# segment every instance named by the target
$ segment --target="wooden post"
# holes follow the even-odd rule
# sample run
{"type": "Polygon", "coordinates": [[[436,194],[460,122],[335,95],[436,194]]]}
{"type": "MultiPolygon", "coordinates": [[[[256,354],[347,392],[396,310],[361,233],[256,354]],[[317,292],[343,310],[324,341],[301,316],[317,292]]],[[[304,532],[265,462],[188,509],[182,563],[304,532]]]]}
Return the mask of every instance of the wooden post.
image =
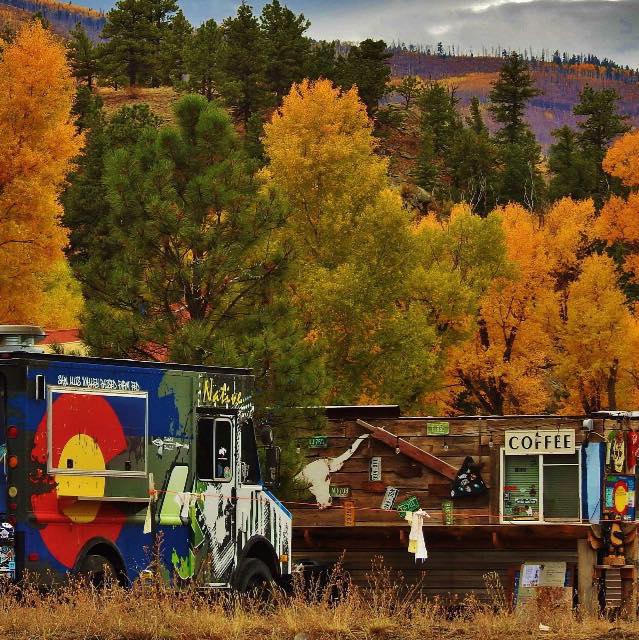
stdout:
{"type": "Polygon", "coordinates": [[[627,566],[621,569],[622,593],[622,613],[625,619],[632,621],[637,621],[637,564],[639,549],[639,543],[636,534],[633,539],[627,544],[625,549],[627,566]]]}
{"type": "Polygon", "coordinates": [[[584,614],[595,614],[597,611],[597,591],[594,584],[595,580],[595,567],[597,559],[597,555],[595,550],[591,546],[588,539],[577,539],[578,563],[578,597],[579,605],[584,614]]]}

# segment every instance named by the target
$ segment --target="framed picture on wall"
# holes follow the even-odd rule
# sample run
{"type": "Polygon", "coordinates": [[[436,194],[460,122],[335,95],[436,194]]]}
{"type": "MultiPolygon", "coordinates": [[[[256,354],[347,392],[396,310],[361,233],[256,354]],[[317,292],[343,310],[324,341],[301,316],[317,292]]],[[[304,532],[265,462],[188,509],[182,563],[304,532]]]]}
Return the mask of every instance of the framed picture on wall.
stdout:
{"type": "Polygon", "coordinates": [[[622,474],[607,474],[605,478],[604,491],[603,518],[609,520],[613,520],[634,521],[636,509],[635,501],[636,487],[636,478],[634,475],[622,474]]]}

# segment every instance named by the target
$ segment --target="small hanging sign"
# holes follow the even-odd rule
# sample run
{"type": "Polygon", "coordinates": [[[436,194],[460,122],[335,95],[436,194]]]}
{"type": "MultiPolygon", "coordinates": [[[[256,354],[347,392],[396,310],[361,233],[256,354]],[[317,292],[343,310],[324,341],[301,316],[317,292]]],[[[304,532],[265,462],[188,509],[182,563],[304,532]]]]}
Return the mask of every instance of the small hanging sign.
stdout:
{"type": "Polygon", "coordinates": [[[452,500],[442,500],[442,516],[443,524],[449,526],[454,525],[454,504],[452,500]]]}
{"type": "Polygon", "coordinates": [[[441,421],[437,422],[427,422],[427,435],[430,436],[449,435],[450,431],[450,427],[449,422],[445,421],[441,421]]]}
{"type": "Polygon", "coordinates": [[[392,486],[388,486],[381,504],[381,509],[391,511],[393,507],[395,501],[399,493],[399,489],[392,486]]]}
{"type": "Polygon", "coordinates": [[[329,496],[339,498],[347,497],[350,495],[351,489],[349,486],[338,486],[330,485],[329,490],[329,496]]]}
{"type": "Polygon", "coordinates": [[[397,505],[397,509],[401,518],[405,518],[407,512],[414,512],[420,509],[420,505],[417,498],[415,496],[411,496],[397,505]]]}
{"type": "Polygon", "coordinates": [[[355,514],[355,502],[351,500],[343,502],[344,512],[344,526],[350,527],[355,526],[356,517],[355,514]]]}
{"type": "Polygon", "coordinates": [[[324,435],[317,435],[309,438],[308,444],[309,448],[313,449],[322,448],[328,448],[328,437],[324,435]]]}
{"type": "Polygon", "coordinates": [[[381,481],[382,475],[382,458],[378,456],[371,458],[370,462],[369,471],[369,480],[372,482],[381,481]]]}

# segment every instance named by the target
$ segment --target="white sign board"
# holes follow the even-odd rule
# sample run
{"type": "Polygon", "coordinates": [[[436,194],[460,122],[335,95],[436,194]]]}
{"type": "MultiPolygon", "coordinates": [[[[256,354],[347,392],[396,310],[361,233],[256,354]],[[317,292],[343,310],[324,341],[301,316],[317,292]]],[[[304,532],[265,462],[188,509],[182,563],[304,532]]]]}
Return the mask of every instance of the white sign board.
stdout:
{"type": "Polygon", "coordinates": [[[567,454],[574,454],[576,441],[574,429],[560,429],[558,430],[510,430],[505,432],[505,455],[567,454]]]}
{"type": "Polygon", "coordinates": [[[382,457],[372,457],[370,461],[369,474],[369,480],[374,482],[377,481],[381,481],[382,477],[382,457]]]}

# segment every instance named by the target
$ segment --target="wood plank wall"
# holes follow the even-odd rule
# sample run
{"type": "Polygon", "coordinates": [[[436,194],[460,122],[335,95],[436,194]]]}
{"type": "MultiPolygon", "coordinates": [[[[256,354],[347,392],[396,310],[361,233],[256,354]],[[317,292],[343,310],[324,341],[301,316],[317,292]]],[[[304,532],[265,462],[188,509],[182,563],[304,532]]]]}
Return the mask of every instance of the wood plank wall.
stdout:
{"type": "MultiPolygon", "coordinates": [[[[454,521],[456,525],[489,524],[498,522],[499,502],[499,462],[500,448],[504,443],[504,432],[508,429],[533,429],[548,430],[573,427],[576,431],[578,445],[582,440],[582,417],[535,416],[507,417],[463,418],[403,418],[387,420],[365,419],[369,424],[382,427],[443,460],[456,468],[460,467],[466,456],[472,456],[481,466],[482,477],[489,487],[489,492],[475,498],[458,499],[454,501],[454,521]],[[427,423],[446,420],[450,425],[450,436],[427,436],[427,423]]],[[[420,505],[432,514],[432,519],[424,521],[426,525],[442,525],[441,501],[450,497],[450,480],[401,454],[397,455],[394,449],[369,437],[339,472],[332,474],[331,485],[351,487],[349,500],[353,500],[357,506],[356,516],[358,525],[378,523],[401,524],[398,513],[379,511],[385,490],[381,488],[374,490],[368,485],[370,460],[374,455],[382,458],[382,487],[393,486],[399,489],[398,503],[413,494],[419,501],[420,505]]],[[[328,449],[308,449],[307,456],[309,461],[319,458],[340,456],[366,430],[354,420],[329,420],[324,435],[328,435],[328,449]]],[[[343,509],[338,508],[345,499],[333,498],[333,507],[320,511],[315,506],[298,506],[293,508],[294,527],[338,526],[344,523],[343,509]]],[[[306,500],[315,502],[310,493],[306,500]]]]}
{"type": "MultiPolygon", "coordinates": [[[[519,550],[476,550],[461,548],[455,551],[430,550],[428,559],[419,565],[415,563],[414,556],[406,551],[383,551],[383,565],[391,570],[395,577],[401,576],[408,586],[417,585],[424,596],[430,598],[437,596],[446,603],[460,601],[472,594],[483,602],[490,602],[494,595],[489,588],[486,575],[495,571],[507,595],[512,593],[514,572],[523,563],[539,563],[557,561],[577,564],[576,542],[573,550],[558,550],[544,549],[523,551],[519,550]]],[[[330,566],[341,558],[343,567],[356,585],[366,588],[369,583],[372,564],[377,554],[372,550],[349,549],[342,554],[332,551],[303,551],[293,555],[294,562],[306,558],[330,566]]]]}

